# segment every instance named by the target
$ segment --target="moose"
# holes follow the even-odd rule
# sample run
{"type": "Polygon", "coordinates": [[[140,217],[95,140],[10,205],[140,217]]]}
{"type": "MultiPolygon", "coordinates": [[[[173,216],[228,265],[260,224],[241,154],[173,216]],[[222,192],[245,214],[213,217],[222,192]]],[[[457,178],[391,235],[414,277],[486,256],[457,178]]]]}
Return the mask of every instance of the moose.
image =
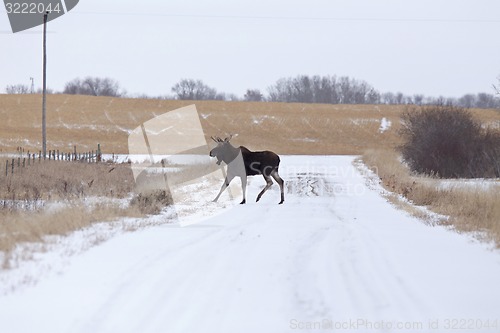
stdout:
{"type": "Polygon", "coordinates": [[[284,180],[279,176],[278,171],[280,160],[279,156],[273,152],[269,151],[265,151],[253,152],[243,146],[237,148],[231,145],[230,141],[232,135],[223,140],[219,137],[211,137],[218,145],[210,151],[210,157],[217,157],[217,165],[220,165],[223,160],[227,165],[227,174],[219,193],[213,201],[216,203],[220,196],[229,185],[233,178],[240,177],[242,185],[243,199],[240,204],[246,204],[246,196],[245,196],[247,181],[247,176],[262,175],[266,181],[266,185],[262,191],[257,196],[256,203],[260,200],[262,196],[273,184],[271,177],[279,184],[281,193],[281,200],[279,204],[284,202],[284,180]]]}

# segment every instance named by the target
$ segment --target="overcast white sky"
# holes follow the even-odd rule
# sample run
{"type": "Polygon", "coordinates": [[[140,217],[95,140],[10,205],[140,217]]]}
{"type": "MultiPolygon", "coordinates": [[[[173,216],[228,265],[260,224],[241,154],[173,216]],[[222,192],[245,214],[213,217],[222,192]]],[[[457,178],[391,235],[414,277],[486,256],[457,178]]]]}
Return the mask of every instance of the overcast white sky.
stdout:
{"type": "MultiPolygon", "coordinates": [[[[65,83],[77,77],[94,76],[114,78],[131,94],[165,95],[171,93],[170,88],[182,78],[200,79],[219,91],[242,96],[248,87],[264,91],[279,78],[307,74],[347,76],[366,81],[382,92],[402,92],[409,95],[418,93],[433,96],[459,97],[466,93],[493,92],[491,86],[500,74],[500,0],[215,0],[211,1],[191,0],[80,0],[80,4],[67,14],[48,24],[48,87],[60,91],[65,83]]],[[[4,8],[0,12],[0,93],[9,84],[30,84],[30,77],[34,77],[36,87],[40,87],[42,79],[42,28],[38,27],[13,35],[4,8]]]]}

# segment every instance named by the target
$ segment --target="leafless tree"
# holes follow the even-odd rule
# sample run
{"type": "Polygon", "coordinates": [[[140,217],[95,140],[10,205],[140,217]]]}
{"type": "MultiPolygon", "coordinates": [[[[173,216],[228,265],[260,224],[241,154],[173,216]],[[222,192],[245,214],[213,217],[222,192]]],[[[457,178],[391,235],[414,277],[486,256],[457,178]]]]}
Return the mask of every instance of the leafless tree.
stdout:
{"type": "Polygon", "coordinates": [[[485,93],[480,93],[478,94],[477,95],[477,101],[475,107],[482,108],[495,108],[497,105],[497,100],[496,100],[494,95],[485,93]]]}
{"type": "Polygon", "coordinates": [[[233,93],[218,93],[217,95],[221,98],[217,100],[234,101],[240,101],[241,99],[239,96],[233,93]]]}
{"type": "Polygon", "coordinates": [[[91,77],[87,77],[83,80],[77,78],[67,83],[66,83],[63,93],[68,94],[93,95],[91,96],[108,96],[119,97],[121,96],[120,89],[118,82],[112,79],[108,78],[91,77]]]}
{"type": "Polygon", "coordinates": [[[413,103],[417,105],[422,105],[424,101],[425,96],[421,94],[415,94],[413,97],[413,103]]]}
{"type": "Polygon", "coordinates": [[[28,86],[23,84],[17,84],[15,85],[7,85],[5,89],[6,93],[9,94],[26,94],[30,91],[28,86]]]}
{"type": "Polygon", "coordinates": [[[317,76],[313,76],[312,81],[313,89],[315,97],[315,103],[329,103],[333,104],[335,103],[339,103],[339,95],[337,91],[336,84],[336,76],[322,76],[324,77],[317,76]]]}
{"type": "Polygon", "coordinates": [[[463,107],[470,108],[475,106],[477,101],[476,100],[476,96],[472,94],[467,94],[458,99],[458,104],[463,107]]]}
{"type": "Polygon", "coordinates": [[[284,78],[280,79],[272,86],[268,88],[270,101],[285,102],[316,103],[325,103],[336,104],[340,103],[347,104],[370,104],[379,103],[381,98],[380,94],[370,85],[364,81],[360,81],[347,77],[341,77],[337,79],[335,76],[312,76],[300,75],[293,78],[284,78]]]}
{"type": "Polygon", "coordinates": [[[103,78],[103,79],[96,77],[87,77],[83,82],[84,86],[87,88],[91,95],[96,96],[120,96],[119,91],[119,85],[116,81],[109,78],[103,78]]]}
{"type": "Polygon", "coordinates": [[[226,95],[217,93],[216,89],[210,87],[205,84],[200,80],[188,79],[182,79],[181,81],[175,84],[172,88],[172,92],[176,94],[177,99],[184,100],[224,100],[226,95]]]}
{"type": "Polygon", "coordinates": [[[393,93],[389,92],[385,93],[384,92],[381,96],[381,102],[384,104],[395,104],[395,97],[393,93]]]}
{"type": "Polygon", "coordinates": [[[307,103],[311,103],[315,102],[312,81],[307,75],[302,75],[292,80],[292,86],[296,97],[295,98],[297,102],[307,103]]]}
{"type": "Polygon", "coordinates": [[[291,79],[287,78],[281,78],[273,85],[268,88],[269,96],[269,100],[273,102],[290,102],[294,100],[293,92],[291,88],[291,79]]]}

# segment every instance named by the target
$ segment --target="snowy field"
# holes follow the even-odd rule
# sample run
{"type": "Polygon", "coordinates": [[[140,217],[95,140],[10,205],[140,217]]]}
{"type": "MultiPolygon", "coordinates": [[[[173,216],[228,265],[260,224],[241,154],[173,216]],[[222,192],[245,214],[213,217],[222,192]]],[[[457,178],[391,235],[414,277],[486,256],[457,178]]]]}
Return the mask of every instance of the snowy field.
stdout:
{"type": "MultiPolygon", "coordinates": [[[[108,240],[82,250],[42,253],[37,257],[40,275],[36,283],[21,285],[0,295],[0,332],[23,332],[200,332],[269,333],[292,332],[500,332],[500,253],[488,245],[443,227],[429,226],[388,203],[374,176],[350,156],[283,156],[280,172],[287,185],[285,203],[278,206],[279,190],[276,184],[255,204],[254,199],[265,183],[261,177],[250,178],[246,205],[231,205],[227,194],[219,203],[211,203],[212,196],[201,199],[197,192],[195,201],[178,205],[185,215],[191,212],[195,223],[187,225],[173,221],[133,232],[116,232],[108,240]]],[[[59,241],[67,248],[81,248],[82,237],[95,237],[95,232],[79,232],[59,241]]],[[[2,273],[4,283],[20,277],[21,266],[2,273]]],[[[36,262],[30,262],[32,274],[37,275],[36,262]]],[[[211,195],[217,193],[222,180],[214,185],[211,195]]],[[[169,219],[168,211],[155,219],[169,219]]],[[[242,199],[233,190],[234,203],[242,199]]]]}

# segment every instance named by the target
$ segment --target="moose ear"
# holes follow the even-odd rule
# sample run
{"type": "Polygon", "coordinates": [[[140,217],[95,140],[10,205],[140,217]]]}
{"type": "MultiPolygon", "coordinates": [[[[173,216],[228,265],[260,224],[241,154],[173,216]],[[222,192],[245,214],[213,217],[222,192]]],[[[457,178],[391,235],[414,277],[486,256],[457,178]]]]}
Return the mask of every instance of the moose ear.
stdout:
{"type": "Polygon", "coordinates": [[[219,142],[215,139],[217,138],[214,138],[212,135],[211,138],[214,142],[219,142]]]}
{"type": "Polygon", "coordinates": [[[224,139],[226,140],[223,141],[228,142],[229,142],[233,136],[231,133],[230,136],[224,139]]]}

